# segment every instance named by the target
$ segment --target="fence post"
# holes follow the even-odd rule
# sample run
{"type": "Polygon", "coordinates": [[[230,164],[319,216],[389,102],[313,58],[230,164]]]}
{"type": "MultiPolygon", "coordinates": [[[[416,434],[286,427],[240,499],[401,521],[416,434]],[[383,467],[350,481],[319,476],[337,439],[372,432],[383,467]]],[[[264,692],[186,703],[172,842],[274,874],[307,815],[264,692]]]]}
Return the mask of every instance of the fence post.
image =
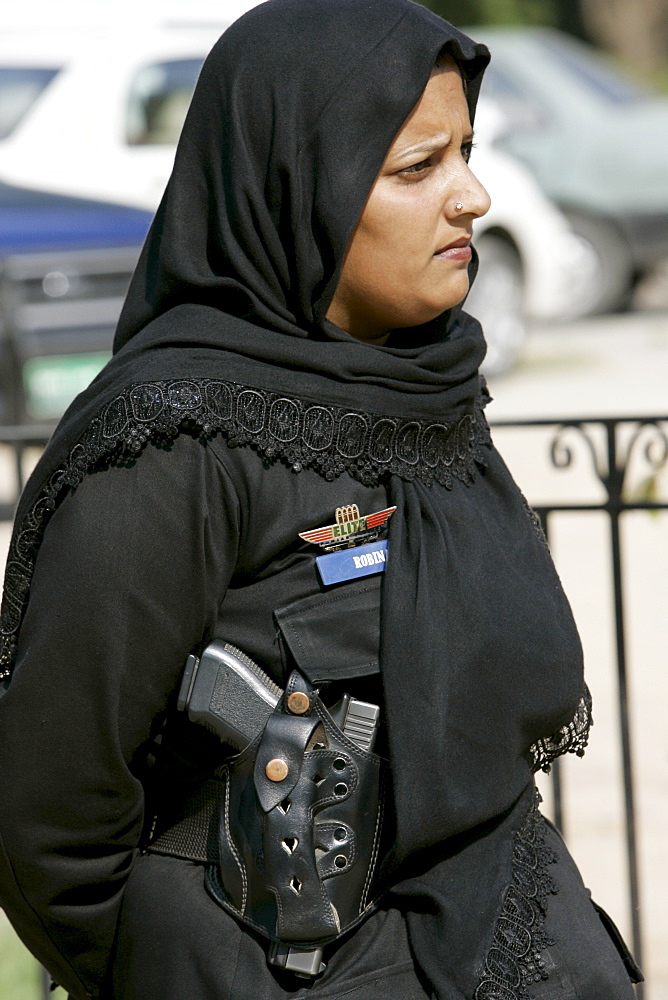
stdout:
{"type": "MultiPolygon", "coordinates": [[[[624,508],[623,493],[627,464],[619,465],[617,446],[617,422],[609,421],[606,425],[608,460],[608,474],[607,479],[613,585],[619,715],[626,824],[627,868],[629,887],[633,949],[636,962],[642,969],[643,959],[643,948],[640,906],[640,890],[638,865],[636,811],[635,800],[626,653],[625,616],[620,528],[620,517],[624,508]]],[[[642,1000],[643,994],[643,983],[636,986],[637,997],[642,1000]]]]}
{"type": "Polygon", "coordinates": [[[51,996],[51,978],[48,972],[44,968],[40,966],[40,991],[42,1000],[50,1000],[51,996]]]}
{"type": "MultiPolygon", "coordinates": [[[[566,840],[566,835],[563,802],[560,760],[558,758],[552,763],[550,771],[553,805],[554,821],[556,826],[566,840]]],[[[549,510],[542,507],[536,507],[534,512],[538,515],[548,546],[550,539],[549,510]]]]}

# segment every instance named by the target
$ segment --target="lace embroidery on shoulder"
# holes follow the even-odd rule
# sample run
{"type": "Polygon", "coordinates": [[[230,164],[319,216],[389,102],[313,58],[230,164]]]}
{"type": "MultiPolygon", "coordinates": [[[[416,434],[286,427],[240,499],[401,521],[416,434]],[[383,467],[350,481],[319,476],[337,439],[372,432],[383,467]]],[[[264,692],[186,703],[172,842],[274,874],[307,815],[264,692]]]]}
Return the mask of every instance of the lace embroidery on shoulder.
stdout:
{"type": "Polygon", "coordinates": [[[501,910],[496,922],[491,946],[487,956],[481,980],[474,994],[474,1000],[530,1000],[530,986],[549,978],[542,952],[554,942],[546,935],[545,924],[548,897],[558,891],[547,867],[557,861],[556,854],[545,844],[545,821],[538,809],[542,797],[536,790],[533,804],[521,826],[515,835],[513,847],[513,882],[506,890],[501,910]]]}
{"type": "Polygon", "coordinates": [[[559,756],[568,753],[573,753],[580,757],[584,756],[588,742],[590,729],[593,724],[592,705],[592,699],[587,685],[571,722],[558,730],[549,737],[538,740],[530,748],[529,752],[532,762],[533,772],[540,770],[549,773],[551,765],[559,756]]]}
{"type": "Polygon", "coordinates": [[[18,632],[26,605],[36,554],[47,523],[64,489],[78,485],[92,466],[101,461],[118,461],[138,455],[149,440],[170,439],[187,429],[209,437],[221,432],[230,446],[250,445],[266,458],[283,460],[296,472],[309,467],[330,481],[345,472],[367,485],[378,483],[392,473],[410,481],[417,478],[429,485],[436,481],[450,489],[456,480],[472,484],[478,466],[486,465],[485,448],[491,443],[482,408],[486,399],[485,387],[475,414],[466,414],[454,423],[402,419],[313,402],[231,382],[208,378],[138,383],[127,388],[101,410],[64,462],[51,476],[30,512],[14,535],[8,559],[0,625],[0,681],[10,676],[18,632]]]}

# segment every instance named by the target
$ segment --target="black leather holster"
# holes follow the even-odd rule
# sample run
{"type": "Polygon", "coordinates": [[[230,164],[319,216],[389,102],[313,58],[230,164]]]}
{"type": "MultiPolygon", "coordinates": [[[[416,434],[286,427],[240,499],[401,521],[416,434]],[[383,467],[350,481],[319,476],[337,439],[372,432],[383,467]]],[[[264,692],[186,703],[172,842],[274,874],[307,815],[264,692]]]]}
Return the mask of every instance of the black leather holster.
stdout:
{"type": "Polygon", "coordinates": [[[370,911],[375,900],[375,875],[379,854],[383,813],[383,761],[373,753],[363,751],[340,730],[310,684],[298,671],[294,671],[276,708],[264,729],[245,750],[227,761],[220,772],[223,790],[218,839],[218,863],[208,865],[206,881],[208,891],[223,908],[270,940],[305,950],[329,943],[353,927],[370,911]],[[287,705],[295,690],[308,694],[308,708],[296,715],[287,705]]]}

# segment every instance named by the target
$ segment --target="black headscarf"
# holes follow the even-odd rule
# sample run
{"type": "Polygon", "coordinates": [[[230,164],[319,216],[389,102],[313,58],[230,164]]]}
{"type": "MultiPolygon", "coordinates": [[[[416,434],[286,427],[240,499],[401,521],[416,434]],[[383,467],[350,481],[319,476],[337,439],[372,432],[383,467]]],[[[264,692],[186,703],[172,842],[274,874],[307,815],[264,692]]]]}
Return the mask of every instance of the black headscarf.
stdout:
{"type": "Polygon", "coordinates": [[[173,173],[150,231],[119,322],[113,360],[65,415],[22,498],[8,564],[3,609],[0,660],[9,675],[39,541],[62,489],[77,482],[99,456],[142,445],[153,433],[176,432],[185,420],[300,467],[308,465],[330,478],[345,470],[365,481],[386,481],[397,512],[391,521],[389,561],[384,585],[381,659],[390,744],[397,835],[386,876],[407,907],[413,952],[439,1000],[471,995],[510,871],[517,802],[525,801],[532,781],[530,747],[573,718],[582,687],[580,650],[572,619],[545,547],[534,529],[515,485],[487,440],[478,371],[485,350],[479,324],[456,307],[424,327],[394,332],[383,347],[357,341],[325,319],[349,240],[390,144],[425,88],[437,57],[444,49],[454,57],[464,77],[471,118],[489,53],[443,20],[409,0],[270,0],[241,18],[221,37],[203,68],[180,141],[173,173]],[[235,391],[234,386],[256,387],[265,395],[235,391]],[[338,413],[338,438],[327,422],[338,413]]]}
{"type": "Polygon", "coordinates": [[[203,67],[178,148],[176,166],[121,317],[115,343],[118,349],[157,315],[182,302],[208,304],[268,329],[302,338],[331,338],[325,316],[339,279],[344,252],[391,141],[422,94],[439,53],[446,48],[458,62],[467,79],[467,98],[472,118],[488,52],[425,9],[402,0],[313,0],[271,0],[242,17],[220,38],[203,67]]]}

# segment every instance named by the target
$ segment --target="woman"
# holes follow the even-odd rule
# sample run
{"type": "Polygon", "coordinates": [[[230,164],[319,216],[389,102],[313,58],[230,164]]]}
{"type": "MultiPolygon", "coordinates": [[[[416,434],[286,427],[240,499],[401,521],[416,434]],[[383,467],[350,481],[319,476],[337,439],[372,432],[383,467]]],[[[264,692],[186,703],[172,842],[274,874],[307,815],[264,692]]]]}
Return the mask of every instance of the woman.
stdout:
{"type": "MultiPolygon", "coordinates": [[[[473,222],[488,209],[487,195],[468,168],[474,108],[488,53],[442,20],[406,0],[272,0],[230,27],[205,63],[178,149],[175,167],[127,298],[110,365],[65,416],[22,500],[7,571],[3,624],[6,691],[0,702],[2,901],[20,935],[72,996],[140,1000],[320,997],[622,1000],[632,996],[622,943],[612,944],[559,837],[538,813],[532,773],[563,751],[583,752],[590,717],[576,629],[541,534],[487,435],[478,373],[485,346],[477,323],[460,310],[475,268],[470,242],[473,222]],[[340,747],[332,766],[370,771],[364,801],[330,827],[349,846],[342,868],[368,874],[353,920],[335,911],[336,871],[318,869],[317,906],[299,907],[311,887],[294,874],[284,885],[262,884],[277,864],[266,836],[255,853],[246,848],[263,823],[282,823],[293,802],[279,792],[295,759],[303,770],[332,747],[340,747]],[[221,768],[231,749],[179,711],[195,688],[180,683],[186,658],[223,638],[255,662],[286,693],[248,749],[221,768]],[[328,577],[307,534],[335,522],[370,547],[386,574],[328,577]],[[320,706],[318,689],[329,708],[343,692],[381,711],[375,755],[358,751],[320,706]],[[363,517],[376,511],[389,526],[386,551],[363,517]],[[381,818],[379,770],[388,758],[388,808],[381,818]],[[304,950],[314,963],[304,979],[289,970],[304,950]],[[289,748],[263,761],[268,731],[289,748]],[[320,731],[303,721],[313,710],[323,722],[320,731]],[[255,787],[246,821],[242,799],[255,787]]],[[[314,866],[296,837],[283,837],[283,861],[314,866]]],[[[341,800],[354,802],[352,784],[341,781],[341,800]]]]}

